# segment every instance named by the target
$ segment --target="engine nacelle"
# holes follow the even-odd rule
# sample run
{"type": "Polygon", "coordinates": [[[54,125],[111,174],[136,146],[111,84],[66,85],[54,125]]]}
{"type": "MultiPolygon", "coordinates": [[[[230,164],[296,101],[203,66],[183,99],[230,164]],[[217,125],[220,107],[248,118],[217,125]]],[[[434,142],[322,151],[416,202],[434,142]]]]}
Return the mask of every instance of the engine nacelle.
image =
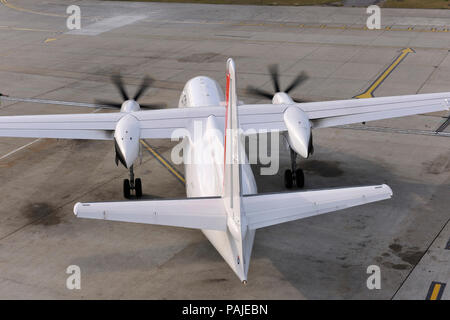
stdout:
{"type": "Polygon", "coordinates": [[[312,143],[311,126],[310,121],[306,113],[298,107],[292,106],[285,110],[284,115],[284,121],[288,130],[288,134],[287,138],[290,146],[295,152],[304,158],[308,158],[308,157],[312,152],[312,143]]]}

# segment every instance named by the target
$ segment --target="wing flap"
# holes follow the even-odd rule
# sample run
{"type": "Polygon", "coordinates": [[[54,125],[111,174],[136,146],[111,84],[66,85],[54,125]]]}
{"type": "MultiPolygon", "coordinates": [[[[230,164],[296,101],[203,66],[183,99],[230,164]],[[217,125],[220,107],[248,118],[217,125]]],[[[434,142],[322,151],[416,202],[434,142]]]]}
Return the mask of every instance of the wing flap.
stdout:
{"type": "Polygon", "coordinates": [[[390,198],[392,195],[392,191],[388,185],[383,185],[360,187],[341,188],[335,189],[311,191],[245,196],[243,200],[248,225],[250,229],[255,229],[286,222],[309,217],[326,213],[390,198]]]}
{"type": "Polygon", "coordinates": [[[199,229],[217,230],[226,231],[226,215],[223,204],[223,200],[218,196],[213,198],[195,198],[171,200],[131,201],[109,202],[83,203],[77,203],[74,207],[74,212],[77,217],[82,218],[96,219],[127,222],[172,226],[199,229]]]}
{"type": "Polygon", "coordinates": [[[442,107],[442,104],[436,104],[432,105],[428,105],[425,110],[423,106],[390,110],[384,111],[369,112],[360,114],[356,114],[340,116],[336,116],[312,120],[313,124],[313,128],[317,128],[330,127],[340,125],[350,124],[371,121],[379,120],[389,118],[393,118],[406,116],[432,112],[446,110],[446,109],[442,107]]]}
{"type": "Polygon", "coordinates": [[[380,97],[365,99],[354,99],[344,100],[303,103],[299,105],[308,115],[310,119],[356,114],[361,114],[369,112],[382,111],[386,111],[394,109],[421,107],[425,109],[424,114],[426,111],[426,107],[430,105],[441,104],[445,107],[449,107],[450,92],[445,92],[443,93],[420,94],[412,95],[395,96],[385,97],[380,97]]]}

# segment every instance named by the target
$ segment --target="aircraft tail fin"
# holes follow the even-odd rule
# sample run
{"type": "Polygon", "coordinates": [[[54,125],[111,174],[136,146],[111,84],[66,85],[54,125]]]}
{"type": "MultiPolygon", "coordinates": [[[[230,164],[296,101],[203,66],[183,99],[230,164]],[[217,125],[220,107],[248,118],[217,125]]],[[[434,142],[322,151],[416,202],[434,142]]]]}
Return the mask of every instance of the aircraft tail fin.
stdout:
{"type": "Polygon", "coordinates": [[[224,169],[223,192],[222,196],[228,211],[233,214],[233,218],[237,223],[240,219],[240,204],[242,192],[241,183],[240,147],[240,138],[237,106],[236,85],[236,77],[234,61],[230,58],[227,62],[227,70],[226,101],[226,108],[224,146],[224,169]]]}

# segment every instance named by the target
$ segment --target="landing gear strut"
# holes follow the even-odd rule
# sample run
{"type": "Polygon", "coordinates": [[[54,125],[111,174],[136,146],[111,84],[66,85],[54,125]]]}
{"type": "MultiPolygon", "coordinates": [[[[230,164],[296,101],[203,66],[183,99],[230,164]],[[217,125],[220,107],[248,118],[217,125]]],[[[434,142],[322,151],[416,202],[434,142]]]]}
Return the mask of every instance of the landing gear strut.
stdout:
{"type": "Polygon", "coordinates": [[[294,183],[294,181],[298,188],[303,188],[304,186],[304,173],[302,169],[297,169],[296,164],[297,153],[291,148],[290,149],[291,165],[291,169],[287,169],[285,172],[284,177],[285,187],[289,189],[293,187],[294,183]]]}
{"type": "Polygon", "coordinates": [[[134,179],[134,175],[133,166],[130,166],[129,171],[130,178],[128,179],[124,179],[123,184],[123,193],[125,198],[129,199],[131,196],[131,190],[135,191],[136,198],[141,198],[142,196],[142,186],[141,179],[139,178],[134,179]]]}

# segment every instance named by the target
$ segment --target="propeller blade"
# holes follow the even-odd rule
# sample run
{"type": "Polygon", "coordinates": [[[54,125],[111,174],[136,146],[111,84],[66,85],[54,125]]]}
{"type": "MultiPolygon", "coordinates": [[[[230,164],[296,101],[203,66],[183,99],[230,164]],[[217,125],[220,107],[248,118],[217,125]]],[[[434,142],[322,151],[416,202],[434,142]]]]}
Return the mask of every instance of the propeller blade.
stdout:
{"type": "Polygon", "coordinates": [[[153,104],[139,104],[141,109],[163,109],[167,108],[167,104],[163,103],[155,103],[153,104]]]}
{"type": "Polygon", "coordinates": [[[133,98],[136,102],[142,94],[148,89],[153,81],[154,80],[148,77],[149,76],[145,76],[140,86],[139,90],[138,90],[133,98]]]}
{"type": "Polygon", "coordinates": [[[248,86],[246,90],[247,94],[252,95],[258,97],[263,97],[272,100],[273,96],[273,94],[269,92],[252,86],[248,86]]]}
{"type": "Polygon", "coordinates": [[[278,69],[278,65],[276,64],[269,66],[269,71],[272,81],[274,87],[275,93],[280,92],[279,74],[278,69]]]}
{"type": "Polygon", "coordinates": [[[292,99],[293,101],[297,103],[302,103],[311,102],[311,101],[303,99],[293,98],[292,99]]]}
{"type": "Polygon", "coordinates": [[[284,91],[286,93],[288,93],[305,81],[309,78],[305,72],[301,72],[303,73],[300,73],[284,91]]]}
{"type": "Polygon", "coordinates": [[[106,106],[114,108],[116,108],[120,109],[122,104],[120,103],[104,100],[97,100],[96,98],[95,103],[95,104],[100,105],[106,106]]]}
{"type": "Polygon", "coordinates": [[[120,92],[123,99],[124,100],[129,100],[129,97],[125,89],[120,73],[116,74],[114,74],[111,78],[112,82],[113,82],[120,92]]]}

